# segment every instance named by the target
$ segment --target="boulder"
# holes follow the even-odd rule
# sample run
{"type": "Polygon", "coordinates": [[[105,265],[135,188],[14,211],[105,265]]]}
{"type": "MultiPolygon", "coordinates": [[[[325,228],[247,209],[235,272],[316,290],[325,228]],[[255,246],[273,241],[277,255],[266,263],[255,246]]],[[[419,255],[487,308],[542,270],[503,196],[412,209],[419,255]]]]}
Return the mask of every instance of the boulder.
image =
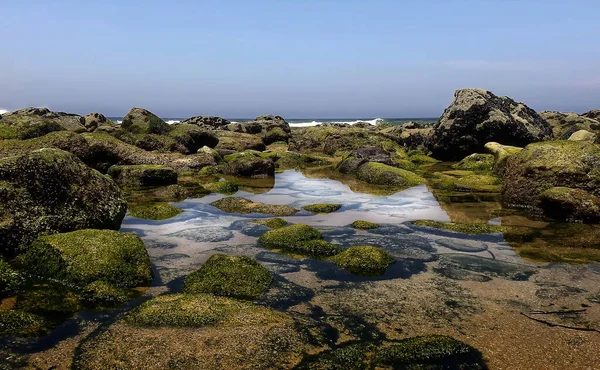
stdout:
{"type": "Polygon", "coordinates": [[[600,122],[600,110],[590,110],[590,111],[583,113],[582,116],[593,119],[600,122]]]}
{"type": "Polygon", "coordinates": [[[111,130],[117,128],[115,124],[111,120],[107,119],[104,115],[96,112],[84,116],[84,126],[88,132],[93,132],[104,125],[105,129],[110,127],[111,130]]]}
{"type": "Polygon", "coordinates": [[[598,135],[595,134],[591,132],[584,130],[580,130],[575,132],[568,138],[568,140],[575,141],[580,141],[595,142],[598,136],[598,135]]]}
{"type": "MultiPolygon", "coordinates": [[[[165,135],[151,134],[137,134],[134,135],[132,144],[139,148],[143,149],[147,151],[153,151],[161,153],[167,153],[174,152],[187,153],[187,149],[183,145],[179,144],[176,140],[171,137],[165,135]]],[[[123,139],[122,137],[119,139],[123,139]]]]}
{"type": "Polygon", "coordinates": [[[406,187],[416,186],[418,185],[425,184],[425,179],[413,172],[390,166],[382,163],[371,162],[367,162],[359,166],[356,174],[357,178],[368,183],[379,185],[406,187]]]}
{"type": "Polygon", "coordinates": [[[251,134],[259,134],[264,130],[261,124],[257,122],[252,121],[250,122],[236,122],[232,123],[227,126],[227,130],[234,132],[237,132],[251,134]]]}
{"type": "Polygon", "coordinates": [[[510,156],[519,152],[523,149],[522,148],[504,145],[494,142],[490,142],[485,144],[484,148],[486,151],[494,156],[493,174],[497,176],[503,176],[504,168],[507,160],[510,156]]]}
{"type": "Polygon", "coordinates": [[[25,108],[0,115],[0,139],[28,139],[42,136],[50,132],[65,130],[77,132],[85,132],[84,118],[78,115],[60,112],[53,112],[46,108],[25,108]]]}
{"type": "Polygon", "coordinates": [[[68,131],[55,131],[40,137],[24,140],[18,140],[14,139],[8,140],[0,140],[0,157],[5,157],[26,154],[32,151],[47,148],[54,148],[63,150],[71,153],[80,158],[83,158],[88,154],[89,148],[87,141],[80,135],[76,133],[68,131]]]}
{"type": "Polygon", "coordinates": [[[563,221],[578,222],[595,223],[600,222],[600,197],[595,196],[584,190],[564,187],[554,187],[541,193],[538,199],[538,205],[546,216],[563,221]]]}
{"type": "Polygon", "coordinates": [[[30,243],[40,235],[71,231],[86,228],[109,229],[119,229],[126,212],[127,204],[120,190],[113,180],[88,167],[70,153],[57,149],[46,148],[17,156],[0,159],[0,238],[3,242],[0,253],[10,256],[14,255],[20,247],[26,249],[30,243]]]}
{"type": "Polygon", "coordinates": [[[570,141],[564,140],[530,144],[520,152],[508,158],[504,174],[504,183],[502,191],[504,205],[513,208],[526,208],[539,211],[538,200],[541,194],[547,190],[557,187],[563,187],[583,190],[595,196],[600,196],[600,146],[595,144],[582,141],[570,141]]]}
{"type": "Polygon", "coordinates": [[[458,163],[452,166],[454,168],[459,170],[480,171],[491,171],[494,164],[495,160],[494,156],[490,154],[481,154],[475,153],[468,156],[463,159],[458,163]]]}
{"type": "Polygon", "coordinates": [[[225,129],[231,122],[225,119],[220,117],[210,116],[195,116],[185,120],[180,123],[187,124],[199,126],[208,129],[225,129]]]}
{"type": "Polygon", "coordinates": [[[334,263],[344,269],[354,274],[364,276],[378,276],[384,274],[388,266],[395,262],[394,258],[390,254],[379,248],[371,246],[354,246],[345,250],[341,253],[331,258],[334,263]]]}
{"type": "Polygon", "coordinates": [[[263,247],[271,249],[279,249],[300,254],[314,256],[331,256],[340,252],[340,248],[324,241],[321,233],[316,229],[310,226],[302,224],[293,224],[295,225],[286,226],[268,231],[260,236],[258,240],[263,247]]]}
{"type": "Polygon", "coordinates": [[[569,112],[541,111],[540,116],[546,120],[551,127],[553,132],[554,139],[567,140],[575,131],[584,130],[592,132],[600,131],[600,122],[587,116],[579,115],[576,113],[569,112]]]}
{"type": "Polygon", "coordinates": [[[170,131],[170,126],[165,121],[146,109],[133,107],[123,119],[121,127],[127,131],[134,133],[159,134],[165,134],[170,131]]]}
{"type": "Polygon", "coordinates": [[[229,175],[249,177],[259,178],[269,176],[274,176],[275,170],[275,166],[273,160],[263,158],[256,152],[248,151],[229,155],[224,158],[227,163],[224,165],[220,166],[220,171],[224,174],[229,175]]]}
{"type": "Polygon", "coordinates": [[[463,89],[455,91],[455,98],[453,102],[444,112],[435,126],[431,144],[431,149],[435,158],[446,160],[458,160],[474,152],[482,152],[486,143],[492,141],[496,141],[506,145],[523,146],[533,142],[547,140],[552,138],[552,131],[548,123],[533,110],[522,103],[517,102],[507,97],[499,97],[488,91],[477,89],[463,89]]]}
{"type": "Polygon", "coordinates": [[[214,132],[217,137],[218,137],[219,141],[215,148],[220,151],[222,150],[226,150],[238,152],[248,150],[264,151],[266,147],[261,137],[257,135],[220,130],[214,131],[214,132]]]}
{"type": "Polygon", "coordinates": [[[354,151],[340,162],[337,168],[340,173],[350,173],[355,174],[360,166],[367,162],[381,163],[392,166],[395,164],[390,154],[384,150],[378,147],[364,147],[354,151]]]}
{"type": "Polygon", "coordinates": [[[255,118],[254,121],[262,126],[263,132],[267,132],[275,128],[281,128],[284,132],[289,134],[291,131],[290,127],[283,117],[275,115],[262,115],[255,118]]]}
{"type": "Polygon", "coordinates": [[[177,172],[172,168],[160,165],[125,165],[121,166],[113,166],[109,168],[108,173],[119,185],[126,186],[156,186],[176,184],[177,182],[177,172]]]}
{"type": "Polygon", "coordinates": [[[213,148],[218,145],[219,140],[214,133],[196,126],[194,125],[180,123],[172,126],[172,130],[169,132],[169,136],[172,138],[185,149],[183,154],[197,153],[200,148],[206,146],[213,148]]]}

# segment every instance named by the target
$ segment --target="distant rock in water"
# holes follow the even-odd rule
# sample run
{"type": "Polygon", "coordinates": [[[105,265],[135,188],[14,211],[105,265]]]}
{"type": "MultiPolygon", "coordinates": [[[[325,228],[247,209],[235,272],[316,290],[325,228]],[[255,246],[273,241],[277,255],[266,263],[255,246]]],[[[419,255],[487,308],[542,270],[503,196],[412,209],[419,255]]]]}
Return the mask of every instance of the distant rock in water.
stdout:
{"type": "Polygon", "coordinates": [[[483,152],[484,146],[487,142],[494,141],[505,145],[524,146],[530,143],[545,140],[552,138],[552,131],[548,123],[533,110],[522,103],[517,102],[507,97],[499,97],[488,91],[480,89],[462,89],[456,91],[454,101],[444,112],[435,126],[435,131],[431,143],[433,156],[439,159],[450,160],[459,160],[475,152],[483,152]]]}
{"type": "Polygon", "coordinates": [[[223,118],[214,116],[195,116],[185,120],[180,123],[184,124],[188,124],[200,126],[209,129],[225,129],[231,122],[223,118]]]}
{"type": "Polygon", "coordinates": [[[84,118],[80,115],[60,112],[53,112],[46,108],[35,108],[31,107],[10,112],[0,115],[0,139],[28,139],[42,136],[48,133],[56,131],[67,130],[80,133],[86,131],[84,118]]]}

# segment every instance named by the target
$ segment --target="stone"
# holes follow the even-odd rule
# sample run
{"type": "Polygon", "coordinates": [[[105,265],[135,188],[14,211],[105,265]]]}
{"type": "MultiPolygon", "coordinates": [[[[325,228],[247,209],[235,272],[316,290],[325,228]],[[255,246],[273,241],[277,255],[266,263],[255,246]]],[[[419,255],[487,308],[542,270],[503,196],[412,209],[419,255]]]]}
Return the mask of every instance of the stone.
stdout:
{"type": "Polygon", "coordinates": [[[65,130],[76,132],[85,132],[84,118],[78,115],[60,112],[53,112],[46,108],[26,108],[10,112],[0,115],[0,139],[29,139],[42,136],[51,132],[65,130]]]}
{"type": "Polygon", "coordinates": [[[508,157],[521,151],[523,148],[518,147],[503,145],[495,142],[487,142],[484,147],[485,151],[486,151],[494,156],[494,162],[492,170],[493,174],[497,176],[503,176],[504,170],[508,157]]]}
{"type": "Polygon", "coordinates": [[[176,184],[177,182],[177,172],[172,168],[160,165],[126,165],[122,166],[113,166],[109,168],[108,174],[119,184],[123,186],[156,186],[176,184]]]}
{"type": "Polygon", "coordinates": [[[538,199],[538,206],[546,216],[560,220],[574,222],[596,223],[600,222],[600,197],[595,196],[584,190],[564,187],[554,187],[541,193],[538,199]]]}
{"type": "Polygon", "coordinates": [[[598,135],[595,134],[591,132],[584,130],[580,130],[575,132],[568,138],[568,140],[575,141],[580,141],[595,142],[598,136],[598,135]]]}
{"type": "Polygon", "coordinates": [[[575,113],[569,112],[568,113],[549,111],[543,111],[539,115],[546,120],[552,128],[554,139],[566,140],[575,132],[582,130],[593,132],[600,132],[600,122],[596,119],[575,113]]]}
{"type": "Polygon", "coordinates": [[[121,127],[127,131],[134,133],[161,134],[165,134],[170,131],[170,126],[165,121],[146,109],[133,107],[123,119],[121,127]]]}

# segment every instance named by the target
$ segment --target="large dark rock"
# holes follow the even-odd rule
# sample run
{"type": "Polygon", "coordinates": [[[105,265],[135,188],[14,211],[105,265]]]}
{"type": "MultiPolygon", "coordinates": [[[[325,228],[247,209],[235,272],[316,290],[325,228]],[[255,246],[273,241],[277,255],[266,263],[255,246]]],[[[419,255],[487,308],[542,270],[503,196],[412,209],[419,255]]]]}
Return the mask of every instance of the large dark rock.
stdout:
{"type": "Polygon", "coordinates": [[[180,123],[185,124],[189,124],[198,126],[209,129],[225,129],[231,122],[225,119],[220,117],[210,116],[195,116],[185,120],[180,123]]]}
{"type": "MultiPolygon", "coordinates": [[[[516,208],[526,208],[539,211],[540,194],[550,189],[560,187],[583,190],[596,197],[600,196],[600,146],[589,142],[564,140],[566,141],[553,141],[531,144],[519,152],[508,157],[504,171],[503,202],[505,206],[516,208]]],[[[545,206],[545,213],[550,215],[554,212],[545,206]]]]}
{"type": "Polygon", "coordinates": [[[600,121],[600,110],[590,110],[590,111],[584,113],[581,115],[598,121],[600,121]]]}
{"type": "Polygon", "coordinates": [[[552,129],[554,138],[557,139],[564,140],[568,139],[574,133],[581,130],[585,130],[594,133],[600,133],[600,123],[596,120],[586,116],[571,112],[567,113],[550,111],[543,111],[539,115],[546,120],[552,129]]]}
{"type": "Polygon", "coordinates": [[[196,153],[202,147],[206,146],[213,148],[218,144],[219,140],[214,133],[194,125],[180,123],[173,126],[169,136],[173,138],[176,142],[185,148],[184,154],[196,153]]]}
{"type": "Polygon", "coordinates": [[[484,145],[488,142],[493,141],[506,145],[523,146],[533,142],[547,140],[552,138],[552,131],[548,123],[533,110],[522,103],[517,102],[507,97],[499,97],[488,91],[477,89],[462,89],[455,92],[455,98],[451,105],[446,109],[435,126],[431,147],[435,158],[447,160],[459,160],[466,156],[475,152],[483,152],[484,145]]]}
{"type": "Polygon", "coordinates": [[[119,229],[126,212],[127,204],[118,187],[113,180],[88,167],[70,153],[57,149],[48,148],[34,151],[27,154],[0,159],[0,238],[2,242],[0,252],[5,255],[12,256],[21,248],[26,249],[31,242],[41,235],[72,231],[86,228],[109,229],[119,229]]]}
{"type": "Polygon", "coordinates": [[[170,131],[170,126],[165,121],[146,109],[133,107],[124,118],[122,122],[121,127],[126,130],[133,133],[158,134],[164,134],[170,131]]]}
{"type": "Polygon", "coordinates": [[[25,108],[0,115],[0,139],[28,139],[42,136],[50,132],[56,131],[67,130],[77,132],[86,132],[84,125],[85,119],[79,115],[60,112],[53,112],[46,108],[25,108]]]}

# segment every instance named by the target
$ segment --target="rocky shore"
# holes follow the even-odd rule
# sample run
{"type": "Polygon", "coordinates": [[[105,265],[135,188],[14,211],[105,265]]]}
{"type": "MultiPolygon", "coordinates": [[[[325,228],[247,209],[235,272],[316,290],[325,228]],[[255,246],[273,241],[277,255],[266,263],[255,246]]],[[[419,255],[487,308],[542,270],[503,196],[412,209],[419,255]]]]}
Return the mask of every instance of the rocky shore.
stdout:
{"type": "MultiPolygon", "coordinates": [[[[425,184],[441,204],[456,194],[498,199],[503,213],[520,212],[543,221],[592,225],[600,223],[600,113],[536,112],[523,103],[479,89],[456,90],[453,101],[435,124],[391,126],[387,124],[324,125],[292,129],[282,116],[262,115],[250,122],[234,123],[220,117],[196,116],[171,125],[144,108],[132,108],[119,125],[97,112],[83,116],[30,107],[0,115],[0,336],[6,343],[45,336],[77,312],[113,310],[137,299],[151,298],[120,316],[107,329],[81,341],[68,366],[79,369],[142,368],[218,368],[299,368],[314,369],[357,368],[436,368],[487,369],[485,353],[450,336],[436,334],[397,338],[372,330],[374,337],[364,341],[369,324],[359,329],[345,322],[323,324],[318,314],[303,315],[257,303],[277,277],[251,257],[215,254],[186,278],[181,291],[149,297],[146,292],[156,278],[145,243],[135,233],[119,231],[126,215],[157,222],[175,217],[183,211],[169,203],[216,193],[231,195],[245,188],[245,181],[261,181],[267,190],[273,186],[275,174],[288,169],[327,168],[328,176],[374,194],[388,194],[425,184]],[[332,340],[330,325],[344,335],[332,340]],[[129,342],[129,338],[141,338],[145,344],[129,342]],[[164,357],[167,352],[179,354],[171,358],[164,357]],[[194,343],[182,343],[187,335],[194,343]]],[[[381,276],[398,261],[384,249],[365,244],[341,247],[326,240],[318,228],[275,218],[253,224],[262,228],[257,242],[261,248],[286,256],[302,255],[336,266],[356,276],[381,276]]],[[[303,212],[323,216],[338,211],[345,204],[317,203],[299,209],[286,205],[261,203],[237,196],[215,200],[210,205],[227,214],[262,214],[284,217],[303,212]]],[[[517,241],[532,237],[512,227],[482,223],[433,223],[425,220],[416,226],[470,234],[501,232],[517,241]]],[[[32,358],[10,346],[0,347],[0,359],[7,359],[8,368],[33,368],[32,358]]],[[[355,219],[352,229],[377,231],[382,225],[355,219]]],[[[598,263],[595,256],[581,261],[598,263]]]]}

